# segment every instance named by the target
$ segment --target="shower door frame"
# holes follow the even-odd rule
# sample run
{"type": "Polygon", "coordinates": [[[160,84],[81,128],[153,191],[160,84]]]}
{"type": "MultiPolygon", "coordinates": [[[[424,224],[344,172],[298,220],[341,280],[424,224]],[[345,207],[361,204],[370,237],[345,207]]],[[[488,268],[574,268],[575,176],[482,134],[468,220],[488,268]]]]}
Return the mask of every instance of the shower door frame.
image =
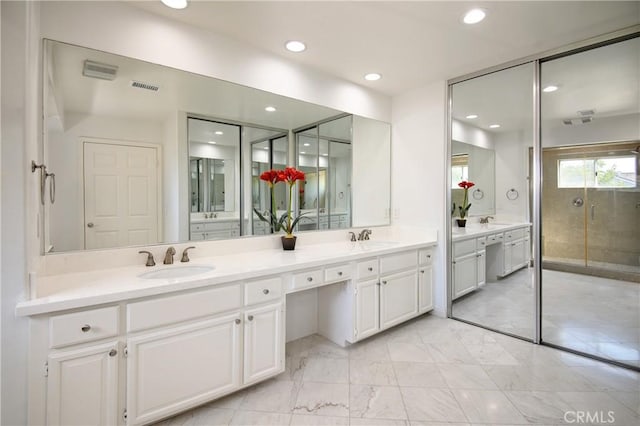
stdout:
{"type": "Polygon", "coordinates": [[[445,171],[446,194],[445,211],[445,266],[444,273],[447,286],[447,317],[471,323],[476,326],[538,344],[544,345],[622,367],[639,371],[640,368],[613,360],[600,357],[543,341],[542,336],[542,229],[541,225],[542,211],[541,207],[542,197],[542,152],[541,129],[541,67],[543,63],[597,48],[640,37],[640,25],[636,25],[616,31],[534,55],[529,56],[448,80],[447,85],[445,137],[447,164],[445,171]],[[530,197],[533,201],[531,223],[532,221],[532,246],[531,255],[533,259],[534,281],[534,336],[532,340],[480,324],[462,320],[453,316],[452,253],[452,223],[448,206],[452,203],[451,183],[452,121],[452,97],[454,84],[532,62],[534,63],[533,94],[533,164],[532,187],[533,193],[530,197]]]}

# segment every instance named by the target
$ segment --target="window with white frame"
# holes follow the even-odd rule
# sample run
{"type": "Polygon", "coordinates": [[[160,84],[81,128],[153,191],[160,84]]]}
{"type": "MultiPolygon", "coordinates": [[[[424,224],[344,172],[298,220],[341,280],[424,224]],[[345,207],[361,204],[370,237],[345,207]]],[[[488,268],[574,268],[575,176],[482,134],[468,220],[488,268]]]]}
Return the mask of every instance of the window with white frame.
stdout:
{"type": "Polygon", "coordinates": [[[637,163],[636,156],[619,156],[617,157],[607,157],[562,159],[558,160],[558,188],[635,188],[637,185],[637,163]]]}

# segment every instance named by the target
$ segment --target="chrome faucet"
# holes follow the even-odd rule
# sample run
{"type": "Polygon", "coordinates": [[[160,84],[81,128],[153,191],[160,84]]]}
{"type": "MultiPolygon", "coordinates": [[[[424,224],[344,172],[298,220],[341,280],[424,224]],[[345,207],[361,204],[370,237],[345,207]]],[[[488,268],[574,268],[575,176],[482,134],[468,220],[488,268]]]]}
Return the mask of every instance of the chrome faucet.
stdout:
{"type": "Polygon", "coordinates": [[[177,254],[176,253],[175,248],[171,246],[167,249],[163,263],[166,264],[173,264],[173,255],[177,254]]]}
{"type": "Polygon", "coordinates": [[[373,232],[369,229],[363,229],[359,234],[357,239],[360,241],[367,240],[369,240],[369,237],[372,233],[373,232]]]}
{"type": "Polygon", "coordinates": [[[487,224],[489,223],[489,219],[494,219],[494,217],[490,216],[486,216],[488,217],[481,217],[480,220],[480,224],[487,224]]]}
{"type": "Polygon", "coordinates": [[[356,240],[356,236],[354,232],[350,231],[349,233],[350,237],[350,241],[353,242],[357,241],[356,240]]]}
{"type": "Polygon", "coordinates": [[[147,260],[145,265],[148,267],[153,266],[155,266],[155,263],[152,252],[146,251],[142,250],[144,251],[140,251],[137,253],[143,254],[147,254],[147,260]]]}
{"type": "Polygon", "coordinates": [[[192,246],[185,248],[182,254],[181,261],[182,262],[189,262],[190,260],[188,256],[188,250],[193,249],[195,249],[195,246],[192,246]]]}

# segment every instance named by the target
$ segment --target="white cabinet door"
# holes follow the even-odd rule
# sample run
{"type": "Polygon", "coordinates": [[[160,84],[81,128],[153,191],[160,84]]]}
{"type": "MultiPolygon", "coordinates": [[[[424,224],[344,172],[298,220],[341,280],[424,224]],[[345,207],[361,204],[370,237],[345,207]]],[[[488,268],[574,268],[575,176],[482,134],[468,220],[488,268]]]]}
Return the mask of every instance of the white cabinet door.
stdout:
{"type": "Polygon", "coordinates": [[[379,323],[379,284],[377,279],[365,281],[356,283],[356,306],[355,310],[356,314],[356,341],[376,333],[380,330],[379,323]]]}
{"type": "Polygon", "coordinates": [[[415,316],[418,312],[418,279],[416,269],[394,275],[386,276],[381,278],[380,293],[380,329],[385,329],[402,322],[415,316]]]}
{"type": "Polygon", "coordinates": [[[419,269],[418,283],[419,287],[418,289],[419,295],[419,313],[423,313],[429,311],[433,309],[433,270],[432,266],[426,266],[419,269]]]}
{"type": "Polygon", "coordinates": [[[454,293],[454,299],[463,295],[475,289],[477,284],[477,280],[476,253],[471,254],[454,259],[453,271],[454,293]]]}
{"type": "Polygon", "coordinates": [[[503,242],[503,275],[507,275],[512,272],[513,268],[512,253],[512,243],[507,241],[503,242]]]}
{"type": "Polygon", "coordinates": [[[483,286],[486,282],[486,251],[481,251],[476,254],[477,281],[477,286],[483,286]]]}
{"type": "Polygon", "coordinates": [[[283,330],[283,306],[281,302],[277,304],[245,311],[244,358],[244,384],[252,383],[277,374],[284,371],[284,350],[285,340],[283,330]]]}
{"type": "Polygon", "coordinates": [[[525,249],[525,241],[521,239],[512,243],[512,270],[520,269],[520,268],[526,265],[525,254],[526,256],[525,249]]]}
{"type": "Polygon", "coordinates": [[[54,352],[48,358],[49,373],[47,387],[47,425],[118,425],[118,342],[111,342],[105,344],[95,345],[84,348],[54,352]]]}
{"type": "Polygon", "coordinates": [[[241,334],[241,316],[237,314],[139,335],[128,339],[127,378],[127,403],[128,419],[127,424],[132,425],[147,423],[187,409],[234,390],[240,386],[241,334]]]}

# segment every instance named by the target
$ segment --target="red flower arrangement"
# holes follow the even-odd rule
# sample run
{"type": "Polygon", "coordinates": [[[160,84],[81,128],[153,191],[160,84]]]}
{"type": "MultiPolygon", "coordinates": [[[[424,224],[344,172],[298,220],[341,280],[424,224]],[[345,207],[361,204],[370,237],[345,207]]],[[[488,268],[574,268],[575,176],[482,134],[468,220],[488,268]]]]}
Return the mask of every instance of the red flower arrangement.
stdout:
{"type": "Polygon", "coordinates": [[[468,201],[468,190],[476,184],[470,181],[462,181],[457,185],[464,189],[464,197],[462,205],[459,208],[460,216],[459,214],[460,219],[464,219],[468,212],[471,205],[468,201]]]}
{"type": "Polygon", "coordinates": [[[296,225],[301,218],[302,214],[294,219],[292,215],[292,193],[294,184],[299,180],[305,181],[305,173],[292,167],[287,167],[283,170],[270,170],[265,172],[260,175],[260,179],[266,182],[270,189],[271,193],[271,211],[266,211],[262,214],[254,207],[254,211],[262,221],[269,222],[273,232],[277,232],[282,229],[286,232],[286,237],[291,237],[294,229],[296,225]],[[289,200],[287,212],[283,214],[280,218],[277,217],[275,200],[274,187],[279,182],[286,182],[289,186],[289,200]]]}

